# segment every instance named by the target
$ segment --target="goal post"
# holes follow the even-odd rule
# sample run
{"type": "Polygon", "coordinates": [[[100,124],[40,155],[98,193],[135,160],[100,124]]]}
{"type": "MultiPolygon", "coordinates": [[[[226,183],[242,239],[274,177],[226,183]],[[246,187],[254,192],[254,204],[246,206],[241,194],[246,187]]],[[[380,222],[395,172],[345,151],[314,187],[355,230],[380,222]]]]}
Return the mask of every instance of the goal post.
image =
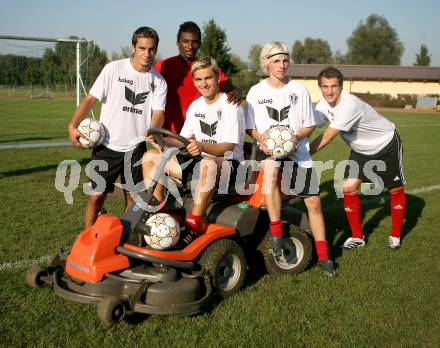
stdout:
{"type": "Polygon", "coordinates": [[[78,107],[80,100],[80,86],[82,83],[80,72],[80,68],[81,64],[80,60],[81,54],[81,49],[80,44],[89,42],[84,39],[67,39],[63,38],[59,39],[47,38],[27,37],[21,36],[8,36],[0,35],[0,40],[18,40],[31,41],[50,42],[54,43],[61,42],[70,42],[76,44],[76,103],[78,107]]]}

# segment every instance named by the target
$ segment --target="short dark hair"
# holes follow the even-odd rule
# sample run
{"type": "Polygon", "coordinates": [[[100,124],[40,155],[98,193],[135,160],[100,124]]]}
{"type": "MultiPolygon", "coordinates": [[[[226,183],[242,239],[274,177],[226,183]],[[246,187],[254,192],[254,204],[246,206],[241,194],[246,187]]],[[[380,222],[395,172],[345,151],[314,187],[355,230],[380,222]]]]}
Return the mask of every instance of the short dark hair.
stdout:
{"type": "Polygon", "coordinates": [[[199,42],[201,42],[201,31],[199,26],[195,23],[191,21],[187,21],[187,22],[182,23],[179,28],[179,30],[177,36],[177,41],[179,41],[181,37],[181,34],[185,32],[186,33],[192,33],[196,35],[197,35],[199,42]]]}
{"type": "Polygon", "coordinates": [[[319,73],[318,78],[318,85],[321,86],[321,81],[322,77],[329,79],[330,78],[335,78],[337,79],[340,86],[342,87],[344,78],[342,73],[336,68],[331,66],[324,69],[319,73]]]}
{"type": "Polygon", "coordinates": [[[137,40],[140,38],[147,38],[154,39],[156,44],[156,48],[158,47],[159,41],[159,37],[157,32],[153,29],[145,26],[146,27],[140,27],[133,33],[132,40],[132,45],[136,47],[137,40]]]}

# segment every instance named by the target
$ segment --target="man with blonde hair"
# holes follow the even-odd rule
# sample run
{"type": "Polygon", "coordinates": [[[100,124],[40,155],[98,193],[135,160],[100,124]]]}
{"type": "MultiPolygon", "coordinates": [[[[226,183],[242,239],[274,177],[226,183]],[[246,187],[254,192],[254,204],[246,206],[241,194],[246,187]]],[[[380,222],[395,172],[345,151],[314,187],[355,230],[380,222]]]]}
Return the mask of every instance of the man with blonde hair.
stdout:
{"type": "Polygon", "coordinates": [[[303,197],[307,209],[311,230],[314,237],[318,258],[318,264],[330,277],[335,275],[334,266],[328,255],[328,245],[326,240],[324,219],[321,207],[318,179],[309,152],[309,145],[308,138],[315,128],[312,105],[308,91],[304,86],[294,81],[289,81],[286,75],[290,62],[289,51],[285,44],[278,42],[269,42],[263,48],[260,55],[260,67],[268,77],[252,87],[247,95],[246,122],[246,129],[249,135],[258,141],[261,150],[258,159],[262,161],[262,165],[265,174],[270,176],[270,187],[263,190],[270,220],[271,240],[274,256],[282,256],[284,245],[293,243],[289,238],[283,238],[283,223],[281,219],[281,170],[292,170],[290,185],[293,185],[296,196],[303,197]],[[266,135],[269,129],[275,126],[284,126],[292,129],[298,140],[298,148],[292,155],[282,160],[275,159],[265,145],[266,135]],[[287,166],[288,161],[293,162],[293,166],[287,166]]]}
{"type": "MultiPolygon", "coordinates": [[[[185,221],[185,227],[196,237],[205,231],[206,227],[204,219],[209,203],[213,196],[223,162],[229,159],[232,166],[230,180],[234,180],[239,163],[243,160],[244,124],[244,113],[241,106],[228,103],[226,94],[220,91],[218,83],[219,77],[218,66],[214,59],[210,57],[196,59],[192,66],[192,73],[194,84],[201,96],[189,106],[180,135],[191,140],[186,149],[190,156],[184,156],[179,154],[166,164],[165,170],[169,175],[182,181],[184,187],[198,162],[200,177],[196,184],[196,195],[190,212],[185,221]],[[192,159],[191,163],[182,170],[180,165],[192,159]]],[[[150,150],[145,156],[143,162],[143,170],[147,188],[151,183],[155,169],[153,157],[158,154],[159,150],[150,150]]],[[[167,145],[179,147],[183,145],[176,139],[166,139],[167,145]]],[[[156,189],[154,195],[160,203],[163,199],[163,195],[160,189],[156,189]]]]}

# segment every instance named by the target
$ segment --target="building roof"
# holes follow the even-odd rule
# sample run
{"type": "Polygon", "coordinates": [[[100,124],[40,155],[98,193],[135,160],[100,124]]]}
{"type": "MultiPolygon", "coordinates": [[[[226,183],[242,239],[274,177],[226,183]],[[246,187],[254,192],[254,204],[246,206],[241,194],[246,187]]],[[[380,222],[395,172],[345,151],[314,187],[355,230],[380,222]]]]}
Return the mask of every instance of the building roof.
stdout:
{"type": "MultiPolygon", "coordinates": [[[[440,67],[399,66],[361,65],[333,65],[343,73],[345,80],[355,79],[356,80],[379,80],[432,81],[440,82],[440,67]]],[[[287,76],[293,78],[316,78],[321,70],[329,66],[325,64],[291,64],[288,69],[287,76]]]]}

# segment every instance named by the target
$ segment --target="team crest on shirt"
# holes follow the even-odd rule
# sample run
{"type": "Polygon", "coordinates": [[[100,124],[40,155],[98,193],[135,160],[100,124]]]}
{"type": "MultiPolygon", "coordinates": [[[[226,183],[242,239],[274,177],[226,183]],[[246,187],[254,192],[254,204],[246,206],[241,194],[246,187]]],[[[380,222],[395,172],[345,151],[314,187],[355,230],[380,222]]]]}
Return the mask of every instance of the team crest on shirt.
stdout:
{"type": "Polygon", "coordinates": [[[284,121],[284,120],[288,118],[288,115],[291,105],[289,105],[279,110],[266,106],[268,113],[269,118],[270,118],[279,123],[284,121]]]}
{"type": "Polygon", "coordinates": [[[156,88],[156,86],[153,80],[150,84],[150,88],[152,93],[154,93],[154,92],[156,88]]]}
{"type": "Polygon", "coordinates": [[[222,109],[218,109],[217,112],[217,119],[220,120],[221,120],[222,116],[222,109]]]}
{"type": "Polygon", "coordinates": [[[200,128],[202,133],[210,137],[213,137],[216,133],[216,132],[218,121],[215,122],[211,124],[209,124],[201,120],[199,120],[200,124],[200,128]]]}
{"type": "Polygon", "coordinates": [[[291,105],[295,105],[296,104],[298,100],[298,96],[294,93],[290,93],[289,96],[289,100],[291,105]]]}

